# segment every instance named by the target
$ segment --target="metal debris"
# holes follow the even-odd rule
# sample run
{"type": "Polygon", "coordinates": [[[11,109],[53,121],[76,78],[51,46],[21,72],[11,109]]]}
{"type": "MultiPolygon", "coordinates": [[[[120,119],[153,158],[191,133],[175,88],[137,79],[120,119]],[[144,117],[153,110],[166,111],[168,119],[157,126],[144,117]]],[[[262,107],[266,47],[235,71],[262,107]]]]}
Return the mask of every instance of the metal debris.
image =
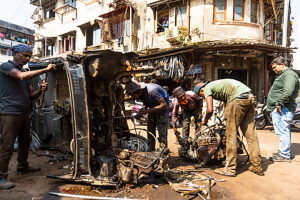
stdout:
{"type": "Polygon", "coordinates": [[[83,195],[68,194],[64,193],[50,192],[48,193],[51,195],[52,195],[64,197],[77,198],[86,199],[90,199],[107,200],[146,200],[144,199],[136,199],[122,198],[106,197],[89,196],[83,195]]]}

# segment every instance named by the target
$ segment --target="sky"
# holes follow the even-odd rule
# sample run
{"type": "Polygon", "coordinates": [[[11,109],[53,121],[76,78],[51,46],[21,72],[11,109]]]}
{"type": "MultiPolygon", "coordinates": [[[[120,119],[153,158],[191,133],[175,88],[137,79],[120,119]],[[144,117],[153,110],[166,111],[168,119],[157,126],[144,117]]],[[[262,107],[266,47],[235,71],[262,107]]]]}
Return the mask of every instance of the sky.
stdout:
{"type": "MultiPolygon", "coordinates": [[[[30,4],[30,0],[0,0],[1,4],[0,9],[0,19],[6,21],[19,25],[29,28],[34,29],[34,25],[31,16],[35,8],[36,7],[30,4]]],[[[300,0],[291,0],[291,9],[292,7],[291,15],[293,23],[293,28],[292,37],[293,41],[291,46],[300,48],[300,11],[299,13],[300,7],[300,0]]],[[[300,70],[300,49],[296,50],[295,51],[294,58],[293,67],[300,70]]]]}

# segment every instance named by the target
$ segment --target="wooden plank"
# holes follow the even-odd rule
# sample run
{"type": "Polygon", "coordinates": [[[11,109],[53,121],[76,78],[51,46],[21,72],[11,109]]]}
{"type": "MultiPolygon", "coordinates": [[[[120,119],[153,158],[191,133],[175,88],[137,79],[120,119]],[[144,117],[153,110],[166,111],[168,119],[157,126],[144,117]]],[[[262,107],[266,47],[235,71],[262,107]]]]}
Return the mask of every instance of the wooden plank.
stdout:
{"type": "Polygon", "coordinates": [[[278,18],[278,16],[276,10],[276,5],[275,0],[271,0],[272,5],[274,14],[275,16],[276,21],[278,18]]]}

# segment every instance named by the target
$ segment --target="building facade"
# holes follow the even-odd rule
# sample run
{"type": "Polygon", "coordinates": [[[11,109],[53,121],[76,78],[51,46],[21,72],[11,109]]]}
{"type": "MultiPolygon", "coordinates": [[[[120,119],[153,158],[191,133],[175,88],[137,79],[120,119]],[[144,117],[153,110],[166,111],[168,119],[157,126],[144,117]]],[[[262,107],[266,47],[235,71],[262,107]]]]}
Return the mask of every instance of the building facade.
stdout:
{"type": "Polygon", "coordinates": [[[156,0],[29,0],[32,4],[38,6],[32,16],[37,26],[35,37],[35,43],[34,54],[42,58],[48,58],[54,56],[61,56],[73,52],[82,53],[88,50],[103,49],[126,52],[136,51],[140,56],[138,63],[138,67],[153,67],[155,72],[150,75],[159,80],[160,84],[169,86],[170,90],[176,86],[174,82],[185,85],[186,89],[191,89],[194,84],[202,79],[211,81],[222,78],[233,78],[241,81],[250,86],[258,98],[262,98],[267,95],[269,85],[270,69],[269,64],[273,57],[283,54],[289,54],[290,49],[282,47],[282,30],[284,1],[275,0],[156,0]]]}
{"type": "Polygon", "coordinates": [[[34,43],[34,30],[14,24],[1,20],[0,21],[0,62],[6,62],[10,57],[11,56],[10,47],[14,45],[21,44],[26,44],[32,47],[33,49],[34,43]]]}

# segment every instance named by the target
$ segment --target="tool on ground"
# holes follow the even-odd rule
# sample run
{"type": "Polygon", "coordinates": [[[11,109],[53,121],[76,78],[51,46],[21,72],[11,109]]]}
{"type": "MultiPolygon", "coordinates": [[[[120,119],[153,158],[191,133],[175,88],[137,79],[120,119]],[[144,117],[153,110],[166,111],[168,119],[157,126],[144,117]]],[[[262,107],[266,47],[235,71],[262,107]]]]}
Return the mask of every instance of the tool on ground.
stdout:
{"type": "Polygon", "coordinates": [[[203,200],[207,200],[199,193],[201,192],[197,193],[197,195],[203,200]]]}
{"type": "Polygon", "coordinates": [[[221,179],[221,180],[215,178],[207,174],[202,172],[202,174],[216,181],[221,182],[225,182],[226,180],[225,179],[221,179]]]}
{"type": "Polygon", "coordinates": [[[209,178],[209,187],[208,192],[207,199],[210,199],[211,191],[211,179],[213,178],[209,178]]]}

